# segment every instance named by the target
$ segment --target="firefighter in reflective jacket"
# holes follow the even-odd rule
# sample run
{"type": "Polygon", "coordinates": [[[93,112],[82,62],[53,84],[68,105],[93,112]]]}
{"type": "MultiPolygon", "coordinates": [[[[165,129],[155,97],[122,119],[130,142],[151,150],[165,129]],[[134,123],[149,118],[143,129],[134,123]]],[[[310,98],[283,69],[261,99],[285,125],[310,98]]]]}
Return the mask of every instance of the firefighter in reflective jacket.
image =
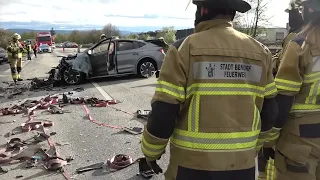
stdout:
{"type": "MultiPolygon", "coordinates": [[[[285,50],[289,42],[296,37],[298,32],[300,32],[304,22],[303,21],[301,14],[299,10],[294,2],[290,2],[290,7],[285,11],[289,13],[289,24],[290,28],[289,33],[282,43],[282,49],[274,56],[273,63],[273,68],[274,76],[275,76],[278,70],[281,60],[283,53],[285,50]]],[[[258,179],[261,180],[265,180],[274,179],[275,175],[274,158],[274,146],[275,142],[271,141],[272,142],[265,143],[263,148],[261,150],[258,155],[258,168],[259,174],[258,179]]],[[[278,137],[279,133],[279,129],[273,128],[274,139],[275,141],[278,137]]]]}
{"type": "Polygon", "coordinates": [[[301,3],[302,9],[302,14],[305,24],[299,35],[289,43],[283,55],[278,73],[275,79],[279,93],[276,98],[278,103],[279,112],[275,127],[282,128],[279,138],[276,145],[275,160],[275,165],[277,170],[276,175],[276,180],[311,180],[320,179],[320,171],[319,167],[320,155],[320,103],[319,99],[320,95],[319,91],[320,73],[320,0],[306,0],[301,3]]]}
{"type": "Polygon", "coordinates": [[[304,22],[303,21],[301,14],[296,6],[294,2],[290,2],[290,7],[285,11],[289,13],[289,27],[290,25],[289,33],[285,38],[282,44],[282,49],[274,58],[273,62],[274,76],[278,70],[283,53],[288,43],[298,35],[296,34],[300,32],[304,22]]]}
{"type": "Polygon", "coordinates": [[[27,59],[30,60],[31,60],[31,54],[32,48],[31,41],[28,41],[26,46],[27,54],[27,59]]]}
{"type": "Polygon", "coordinates": [[[100,40],[105,39],[107,38],[105,34],[103,34],[100,36],[100,40]]]}
{"type": "Polygon", "coordinates": [[[161,173],[162,169],[158,165],[156,160],[160,159],[165,150],[167,144],[170,138],[170,162],[165,175],[165,180],[210,180],[214,179],[221,180],[255,180],[255,158],[264,141],[268,140],[269,133],[274,124],[278,108],[274,97],[277,92],[272,72],[271,52],[264,46],[249,36],[235,30],[232,26],[232,21],[237,11],[244,13],[251,9],[250,5],[242,0],[192,0],[197,6],[195,25],[195,33],[174,43],[168,50],[160,74],[155,94],[152,100],[152,110],[143,134],[141,146],[148,163],[155,173],[161,173]]]}
{"type": "Polygon", "coordinates": [[[11,71],[12,77],[14,81],[14,82],[21,81],[22,81],[20,75],[22,68],[22,54],[24,50],[20,42],[19,43],[19,39],[21,39],[21,36],[17,33],[16,33],[12,36],[12,40],[7,48],[7,50],[9,53],[9,60],[11,71]]]}

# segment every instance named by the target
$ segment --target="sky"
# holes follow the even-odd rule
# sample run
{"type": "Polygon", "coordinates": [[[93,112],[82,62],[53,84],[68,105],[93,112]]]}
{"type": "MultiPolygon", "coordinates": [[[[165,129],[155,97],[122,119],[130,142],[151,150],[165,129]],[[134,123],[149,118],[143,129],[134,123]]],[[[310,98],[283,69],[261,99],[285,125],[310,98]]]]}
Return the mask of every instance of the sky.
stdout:
{"type": "MultiPolygon", "coordinates": [[[[5,29],[12,24],[19,22],[24,23],[16,26],[16,27],[23,28],[27,22],[36,21],[41,23],[52,24],[61,29],[67,28],[68,26],[73,25],[88,27],[102,26],[108,23],[111,23],[119,27],[137,27],[141,26],[156,27],[172,26],[179,27],[193,27],[194,21],[194,15],[196,7],[191,3],[187,9],[186,8],[189,0],[0,0],[0,27],[6,25],[5,29]]],[[[270,20],[270,26],[285,27],[289,15],[283,11],[288,7],[289,0],[271,0],[268,8],[267,14],[272,17],[270,20]]]]}

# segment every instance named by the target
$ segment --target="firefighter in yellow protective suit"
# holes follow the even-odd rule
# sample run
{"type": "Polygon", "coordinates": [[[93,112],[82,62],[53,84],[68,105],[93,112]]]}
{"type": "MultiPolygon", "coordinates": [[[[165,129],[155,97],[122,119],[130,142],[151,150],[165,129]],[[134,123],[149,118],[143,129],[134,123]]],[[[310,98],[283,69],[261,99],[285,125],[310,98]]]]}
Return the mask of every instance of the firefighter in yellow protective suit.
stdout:
{"type": "Polygon", "coordinates": [[[268,139],[270,130],[274,125],[278,110],[275,98],[277,92],[272,72],[272,63],[270,51],[260,43],[249,36],[235,30],[232,24],[236,11],[244,13],[251,9],[250,5],[242,0],[192,0],[197,6],[195,22],[195,33],[174,43],[168,50],[160,74],[155,94],[152,100],[152,107],[147,124],[143,133],[141,148],[149,165],[157,174],[163,172],[157,162],[164,152],[170,138],[170,162],[165,175],[165,180],[255,180],[255,158],[263,143],[268,139]]]}
{"type": "Polygon", "coordinates": [[[320,0],[306,0],[301,2],[302,10],[302,14],[305,24],[301,32],[288,45],[283,55],[279,69],[275,79],[279,93],[276,97],[279,109],[279,112],[275,127],[282,128],[279,138],[276,145],[275,159],[276,175],[276,180],[320,180],[320,168],[319,164],[320,160],[320,91],[319,85],[320,79],[320,0]]]}
{"type": "Polygon", "coordinates": [[[101,34],[100,39],[100,40],[105,39],[107,38],[105,34],[101,34]]]}
{"type": "Polygon", "coordinates": [[[9,53],[9,60],[11,71],[12,77],[14,82],[21,81],[24,79],[21,79],[20,75],[22,68],[22,54],[24,50],[24,49],[19,41],[21,38],[21,36],[17,33],[15,33],[12,37],[12,41],[10,42],[8,48],[7,46],[7,50],[9,53]]]}
{"type": "Polygon", "coordinates": [[[27,54],[27,60],[31,60],[31,59],[32,45],[30,40],[28,41],[27,42],[26,46],[27,54]]]}
{"type": "MultiPolygon", "coordinates": [[[[261,150],[258,155],[258,169],[259,173],[258,180],[269,180],[274,179],[275,175],[274,158],[274,146],[276,138],[278,138],[279,133],[279,129],[273,128],[273,132],[272,133],[276,136],[273,136],[274,140],[270,142],[265,143],[263,148],[261,150]]],[[[281,60],[283,53],[285,50],[289,42],[296,37],[298,32],[300,32],[304,22],[303,21],[301,14],[298,9],[294,2],[290,2],[290,7],[285,11],[289,13],[289,27],[290,25],[289,33],[284,40],[282,44],[282,49],[274,56],[273,63],[273,68],[274,76],[275,76],[278,70],[281,60]]]]}

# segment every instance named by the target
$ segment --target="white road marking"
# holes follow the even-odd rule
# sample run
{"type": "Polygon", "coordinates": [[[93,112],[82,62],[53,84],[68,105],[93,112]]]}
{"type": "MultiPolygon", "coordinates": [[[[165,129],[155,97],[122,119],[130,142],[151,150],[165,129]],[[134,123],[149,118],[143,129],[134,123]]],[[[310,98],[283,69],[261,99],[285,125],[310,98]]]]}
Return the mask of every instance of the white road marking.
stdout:
{"type": "Polygon", "coordinates": [[[98,83],[92,82],[93,86],[97,89],[106,100],[112,100],[114,99],[97,84],[98,83]]]}

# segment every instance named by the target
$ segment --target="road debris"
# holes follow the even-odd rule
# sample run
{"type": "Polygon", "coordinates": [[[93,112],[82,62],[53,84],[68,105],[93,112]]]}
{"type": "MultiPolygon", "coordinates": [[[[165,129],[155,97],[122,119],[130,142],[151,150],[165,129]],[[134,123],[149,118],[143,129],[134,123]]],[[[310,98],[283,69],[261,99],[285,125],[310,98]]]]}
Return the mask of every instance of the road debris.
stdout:
{"type": "Polygon", "coordinates": [[[73,91],[80,92],[84,91],[85,89],[81,87],[76,87],[78,88],[74,88],[73,91]]]}
{"type": "Polygon", "coordinates": [[[123,154],[119,154],[115,156],[110,159],[107,160],[107,164],[110,169],[115,170],[120,170],[129,166],[137,162],[137,160],[134,161],[130,156],[123,154]]]}
{"type": "Polygon", "coordinates": [[[56,143],[57,146],[61,146],[70,145],[70,143],[56,143]]]}
{"type": "Polygon", "coordinates": [[[0,167],[0,174],[3,174],[8,173],[8,170],[3,168],[4,167],[0,167]]]}
{"type": "Polygon", "coordinates": [[[89,171],[99,169],[103,169],[101,168],[105,167],[105,163],[103,162],[99,162],[101,163],[98,163],[84,167],[76,169],[77,174],[78,173],[81,173],[89,171]]]}
{"type": "Polygon", "coordinates": [[[135,127],[123,127],[123,130],[132,134],[137,135],[142,133],[143,132],[143,128],[135,127]]]}
{"type": "Polygon", "coordinates": [[[73,155],[66,158],[67,163],[68,162],[70,162],[74,160],[75,158],[75,156],[73,155]]]}
{"type": "Polygon", "coordinates": [[[137,116],[138,118],[147,119],[149,114],[151,111],[152,110],[137,110],[136,114],[137,112],[137,116]]]}

